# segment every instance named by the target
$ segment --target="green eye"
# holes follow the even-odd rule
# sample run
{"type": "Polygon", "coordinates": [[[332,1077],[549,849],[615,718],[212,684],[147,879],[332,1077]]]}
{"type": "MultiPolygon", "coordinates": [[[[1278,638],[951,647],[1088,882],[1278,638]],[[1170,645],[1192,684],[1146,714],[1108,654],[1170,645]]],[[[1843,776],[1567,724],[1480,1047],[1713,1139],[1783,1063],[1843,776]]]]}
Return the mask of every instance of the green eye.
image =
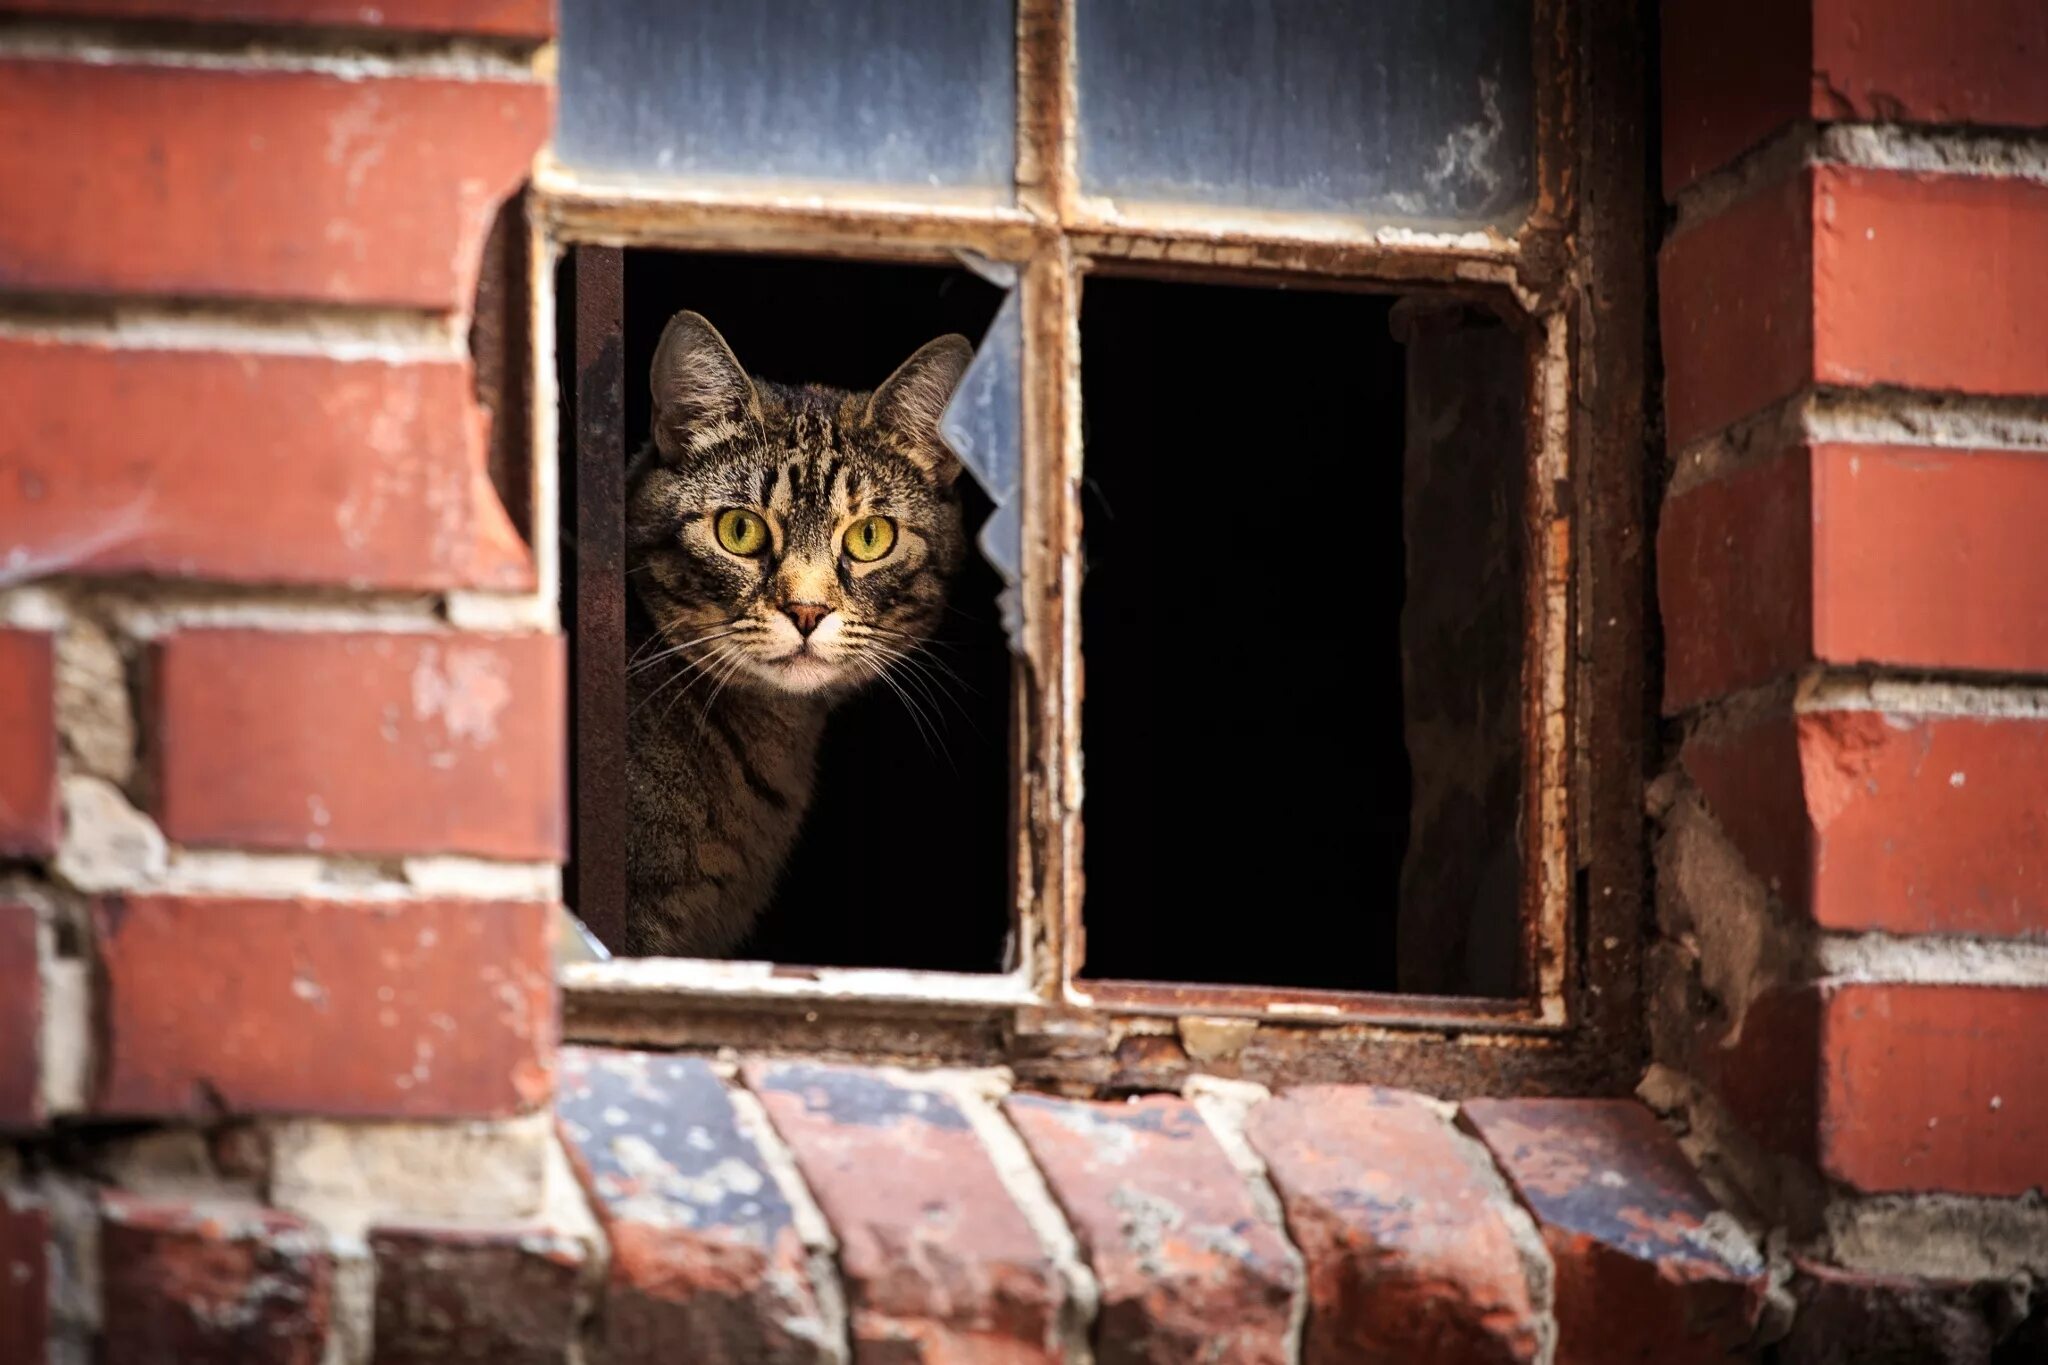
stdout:
{"type": "Polygon", "coordinates": [[[717,539],[724,549],[736,555],[750,557],[760,554],[767,547],[769,536],[765,521],[756,513],[742,509],[728,509],[718,514],[715,525],[717,539]]]}
{"type": "Polygon", "coordinates": [[[848,555],[858,562],[873,562],[887,554],[896,539],[896,529],[892,521],[883,516],[869,516],[857,522],[849,528],[844,538],[844,547],[848,555]]]}

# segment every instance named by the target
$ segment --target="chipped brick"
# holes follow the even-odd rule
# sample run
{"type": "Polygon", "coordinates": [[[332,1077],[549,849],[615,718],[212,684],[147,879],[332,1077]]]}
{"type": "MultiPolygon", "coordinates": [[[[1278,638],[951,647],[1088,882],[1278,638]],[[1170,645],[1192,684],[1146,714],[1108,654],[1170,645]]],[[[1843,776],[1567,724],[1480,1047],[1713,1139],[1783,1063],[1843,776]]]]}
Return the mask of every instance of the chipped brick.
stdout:
{"type": "Polygon", "coordinates": [[[701,1058],[573,1047],[562,1052],[556,1111],[567,1145],[612,1247],[597,1358],[616,1365],[684,1359],[705,1364],[807,1365],[832,1359],[827,1328],[809,1278],[807,1252],[791,1206],[772,1177],[753,1138],[743,1130],[722,1081],[701,1058]]]}
{"type": "Polygon", "coordinates": [[[169,1360],[184,1365],[319,1365],[325,1350],[332,1299],[333,1258],[311,1227],[293,1215],[251,1205],[150,1199],[114,1192],[104,1195],[99,1236],[103,1309],[102,1365],[152,1365],[169,1360]]]}
{"type": "Polygon", "coordinates": [[[1430,1102],[1405,1092],[1360,1086],[1309,1086],[1290,1090],[1256,1107],[1249,1116],[1246,1134],[1264,1159],[1285,1206],[1289,1228],[1307,1263],[1310,1307],[1302,1358],[1307,1363],[1423,1360],[1491,1365],[1524,1365],[1547,1358],[1549,1267],[1512,1196],[1476,1144],[1456,1133],[1430,1102]]]}
{"type": "Polygon", "coordinates": [[[373,1365],[437,1365],[450,1360],[488,1361],[493,1365],[562,1365],[574,1336],[588,1250],[581,1240],[532,1225],[493,1229],[386,1227],[373,1228],[369,1240],[377,1271],[373,1365]]]}
{"type": "Polygon", "coordinates": [[[1301,1277],[1279,1233],[1262,1217],[1240,1175],[1192,1105],[1175,1096],[1155,1095],[1125,1103],[1092,1103],[1016,1093],[1004,1106],[1070,1222],[1101,1287],[1095,1346],[1098,1361],[1174,1365],[1199,1358],[1256,1364],[1287,1361],[1290,1315],[1301,1277]]]}
{"type": "Polygon", "coordinates": [[[956,1102],[943,1093],[902,1083],[885,1070],[762,1061],[746,1067],[747,1082],[760,1096],[837,1236],[851,1310],[851,1330],[858,1358],[911,1365],[973,1360],[1052,1361],[1059,1289],[1051,1263],[956,1102]]]}
{"type": "Polygon", "coordinates": [[[1630,1100],[1468,1100],[1462,1111],[1537,1221],[1556,1268],[1555,1295],[1559,1359],[1586,1365],[1654,1360],[1678,1365],[1724,1361],[1749,1345],[1762,1311],[1766,1277],[1763,1259],[1747,1235],[1715,1204],[1669,1133],[1642,1105],[1630,1100]]]}

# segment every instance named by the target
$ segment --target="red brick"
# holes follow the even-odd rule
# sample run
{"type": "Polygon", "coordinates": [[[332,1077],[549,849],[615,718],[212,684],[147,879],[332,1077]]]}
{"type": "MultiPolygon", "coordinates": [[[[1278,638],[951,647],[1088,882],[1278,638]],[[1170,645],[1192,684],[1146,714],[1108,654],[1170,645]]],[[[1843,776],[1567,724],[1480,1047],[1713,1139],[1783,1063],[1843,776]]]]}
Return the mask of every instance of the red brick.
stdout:
{"type": "Polygon", "coordinates": [[[1959,175],[1926,175],[1832,167],[1814,174],[1815,379],[1827,385],[1886,385],[1990,395],[2030,395],[2048,390],[2048,185],[2021,180],[1959,175]]]}
{"type": "Polygon", "coordinates": [[[1091,1103],[1018,1093],[1004,1105],[1074,1230],[1102,1291],[1094,1341],[1097,1361],[1174,1365],[1197,1359],[1277,1363],[1289,1361],[1288,1332],[1300,1276],[1279,1233],[1263,1218],[1241,1176],[1191,1104],[1175,1096],[1155,1095],[1125,1103],[1091,1103]]]}
{"type": "Polygon", "coordinates": [[[1966,1195],[2011,1196],[2048,1186],[2048,1087],[2042,1086],[2041,1040],[2048,1035],[2048,989],[1905,984],[1849,984],[1828,990],[1822,1024],[1819,1151],[1826,1174],[1866,1192],[1943,1191],[1966,1195]]]}
{"type": "Polygon", "coordinates": [[[1428,1100],[1401,1092],[1360,1086],[1310,1086],[1286,1092],[1252,1110],[1247,1130],[1283,1199],[1289,1229],[1308,1266],[1310,1305],[1302,1358],[1305,1363],[1422,1360],[1473,1365],[1544,1360],[1546,1297],[1533,1283],[1525,1256],[1541,1259],[1541,1248],[1521,1245],[1514,1228],[1520,1212],[1480,1148],[1454,1131],[1428,1100]]]}
{"type": "Polygon", "coordinates": [[[1683,762],[1717,820],[1755,872],[1791,906],[1830,930],[2013,937],[2048,935],[2048,721],[2033,718],[1810,710],[1795,717],[1782,711],[1742,727],[1693,734],[1684,745],[1683,762]]]}
{"type": "Polygon", "coordinates": [[[1684,1068],[1705,1082],[1740,1126],[1761,1145],[1812,1167],[1818,1160],[1818,1136],[1822,1103],[1815,1079],[1821,1047],[1823,991],[1813,985],[1770,986],[1753,999],[1740,1019],[1701,1017],[1689,1021],[1692,1036],[1684,1068]]]}
{"type": "Polygon", "coordinates": [[[0,1360],[12,1365],[44,1365],[49,1331],[50,1266],[52,1251],[51,1227],[47,1213],[27,1199],[0,1191],[0,1360]]]}
{"type": "MultiPolygon", "coordinates": [[[[59,830],[56,793],[57,740],[54,715],[54,652],[52,636],[46,632],[0,628],[0,856],[42,858],[54,852],[59,830]]],[[[0,462],[0,479],[5,477],[4,462],[0,462]]]]}
{"type": "Polygon", "coordinates": [[[488,417],[477,404],[467,360],[345,361],[324,356],[152,350],[0,339],[0,379],[12,398],[0,434],[0,538],[38,572],[142,573],[250,582],[331,583],[366,588],[531,587],[534,563],[485,475],[488,417]]]}
{"type": "Polygon", "coordinates": [[[173,1360],[183,1365],[317,1365],[323,1359],[331,1311],[333,1262],[317,1234],[299,1219],[275,1210],[240,1204],[170,1201],[110,1193],[103,1198],[99,1242],[104,1326],[99,1361],[104,1365],[150,1365],[173,1360]]]}
{"type": "Polygon", "coordinates": [[[1663,248],[1660,263],[1660,321],[1665,363],[1668,441],[1674,449],[1798,392],[1812,381],[1814,348],[1813,172],[1808,171],[1749,196],[1724,211],[1674,235],[1663,248]]]}
{"type": "Polygon", "coordinates": [[[2034,0],[1958,0],[1937,6],[1910,0],[1671,0],[1663,8],[1664,182],[1667,196],[1802,119],[2030,127],[2048,125],[2048,92],[2037,77],[2048,54],[2048,13],[2034,0]]]}
{"type": "Polygon", "coordinates": [[[137,896],[104,900],[94,910],[100,977],[97,1110],[112,1115],[318,1114],[339,1116],[476,1117],[513,1114],[543,1103],[551,1091],[555,1019],[550,947],[553,907],[539,902],[441,901],[399,902],[137,896]]]}
{"type": "Polygon", "coordinates": [[[1669,198],[1701,176],[1728,163],[1802,116],[1811,70],[1811,32],[1807,0],[1664,0],[1661,10],[1663,133],[1663,189],[1669,198]]]}
{"type": "Polygon", "coordinates": [[[1767,1271],[1758,1249],[1720,1211],[1670,1135],[1646,1109],[1631,1100],[1472,1100],[1463,1107],[1464,1118],[1490,1150],[1538,1224],[1556,1267],[1555,1308],[1558,1327],[1558,1358],[1580,1365],[1656,1361],[1677,1365],[1726,1361],[1748,1347],[1762,1312],[1767,1271]]]}
{"type": "Polygon", "coordinates": [[[761,1061],[745,1068],[749,1085],[758,1093],[838,1238],[856,1359],[930,1365],[981,1360],[1017,1365],[1060,1358],[1054,1337],[1060,1295],[1049,1259],[957,1104],[943,1093],[906,1086],[882,1070],[761,1061]]]}
{"type": "Polygon", "coordinates": [[[1994,1351],[2014,1328],[2012,1284],[2008,1281],[1973,1282],[1933,1277],[1879,1275],[1799,1261],[1792,1287],[1798,1304],[1788,1336],[1773,1349],[1781,1365],[1993,1365],[2002,1360],[2040,1359],[2039,1355],[1994,1356],[1994,1351]]]}
{"type": "Polygon", "coordinates": [[[410,0],[403,4],[357,0],[4,0],[0,12],[48,14],[64,18],[145,18],[217,23],[378,28],[412,32],[465,33],[521,38],[547,38],[554,32],[555,14],[552,0],[410,0]]]}
{"type": "Polygon", "coordinates": [[[490,1361],[493,1365],[561,1365],[574,1338],[588,1250],[582,1241],[539,1226],[502,1228],[378,1227],[368,1238],[377,1269],[373,1365],[435,1365],[452,1360],[490,1361]]]}
{"type": "Polygon", "coordinates": [[[1669,500],[1659,533],[1659,592],[1667,629],[1666,709],[1673,710],[1784,675],[1812,660],[1999,672],[2048,672],[2048,632],[2014,628],[2015,623],[2048,621],[2048,575],[2041,574],[2038,528],[2048,522],[2048,462],[2033,452],[1820,443],[1687,489],[1669,500]]]}
{"type": "Polygon", "coordinates": [[[570,1047],[562,1055],[556,1102],[557,1123],[610,1243],[611,1256],[594,1357],[612,1365],[637,1365],[677,1359],[769,1365],[817,1365],[832,1358],[825,1345],[831,1335],[809,1279],[808,1256],[791,1207],[770,1173],[753,1136],[742,1127],[722,1082],[702,1058],[570,1047]]]}
{"type": "Polygon", "coordinates": [[[42,1011],[38,916],[30,906],[0,901],[0,1131],[35,1127],[44,1116],[40,1090],[40,1039],[42,1011]]]}
{"type": "Polygon", "coordinates": [[[195,630],[168,636],[154,656],[155,815],[178,843],[354,853],[471,853],[490,857],[559,860],[564,853],[564,668],[561,637],[195,630]]]}
{"type": "Polygon", "coordinates": [[[0,213],[0,285],[16,290],[212,295],[466,309],[474,295],[482,245],[498,205],[523,179],[549,128],[549,89],[533,82],[406,77],[351,79],[319,72],[0,60],[0,179],[15,204],[34,203],[37,211],[0,213]]]}
{"type": "Polygon", "coordinates": [[[1812,656],[1811,499],[1809,465],[1802,452],[1794,452],[1698,485],[1668,499],[1659,525],[1657,567],[1659,601],[1665,632],[1664,710],[1673,714],[1708,699],[1763,683],[1793,671],[1812,656]]]}
{"type": "Polygon", "coordinates": [[[2044,574],[2040,527],[2048,522],[2048,462],[2037,452],[1824,445],[1813,449],[1814,653],[1840,663],[1871,661],[1949,669],[2025,672],[2048,671],[2048,631],[2028,627],[2048,621],[2048,574],[2044,574]]]}
{"type": "Polygon", "coordinates": [[[1997,396],[2032,395],[2048,387],[2048,186],[2021,180],[1827,167],[1807,170],[1675,235],[1664,249],[1661,274],[1669,440],[1678,447],[1812,385],[1890,386],[1997,396]]]}

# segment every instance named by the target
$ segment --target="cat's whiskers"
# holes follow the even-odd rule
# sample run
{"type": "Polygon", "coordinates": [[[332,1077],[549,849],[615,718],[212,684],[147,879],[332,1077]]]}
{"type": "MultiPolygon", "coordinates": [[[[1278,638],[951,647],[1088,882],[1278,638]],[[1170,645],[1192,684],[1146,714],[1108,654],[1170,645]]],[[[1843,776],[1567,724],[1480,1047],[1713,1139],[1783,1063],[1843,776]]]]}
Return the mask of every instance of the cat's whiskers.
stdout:
{"type": "Polygon", "coordinates": [[[685,639],[643,661],[635,662],[629,659],[628,676],[635,676],[642,672],[695,647],[706,645],[721,639],[744,632],[737,628],[733,628],[711,634],[685,639]]]}
{"type": "Polygon", "coordinates": [[[922,709],[888,672],[886,668],[870,659],[855,655],[852,661],[867,671],[870,676],[881,681],[891,688],[912,719],[929,752],[945,758],[949,766],[957,773],[957,768],[947,747],[934,729],[928,727],[922,709]]]}

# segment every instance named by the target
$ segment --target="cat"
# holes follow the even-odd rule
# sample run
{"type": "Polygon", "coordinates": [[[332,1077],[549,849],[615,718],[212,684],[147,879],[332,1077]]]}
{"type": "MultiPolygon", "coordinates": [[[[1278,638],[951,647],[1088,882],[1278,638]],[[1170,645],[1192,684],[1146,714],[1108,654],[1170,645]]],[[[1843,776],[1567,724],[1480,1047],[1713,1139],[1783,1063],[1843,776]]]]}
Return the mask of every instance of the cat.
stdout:
{"type": "Polygon", "coordinates": [[[948,334],[921,347],[872,393],[770,383],[749,376],[721,335],[698,313],[684,311],[667,323],[651,365],[652,438],[629,468],[626,511],[627,577],[644,621],[629,637],[629,888],[624,951],[630,955],[723,956],[740,944],[771,897],[810,803],[819,745],[830,706],[919,649],[938,625],[964,542],[956,483],[961,468],[938,434],[938,420],[973,353],[965,337],[948,334]]]}

